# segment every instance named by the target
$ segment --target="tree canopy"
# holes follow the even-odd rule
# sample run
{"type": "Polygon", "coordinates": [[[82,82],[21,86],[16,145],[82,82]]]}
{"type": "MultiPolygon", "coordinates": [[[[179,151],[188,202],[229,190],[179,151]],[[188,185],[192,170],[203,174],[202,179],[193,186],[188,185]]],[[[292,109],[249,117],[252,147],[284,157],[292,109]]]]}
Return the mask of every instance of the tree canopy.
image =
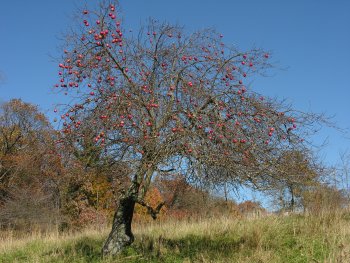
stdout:
{"type": "Polygon", "coordinates": [[[103,149],[102,153],[112,162],[121,162],[129,167],[130,182],[119,201],[111,233],[104,247],[104,254],[113,254],[132,242],[131,223],[135,202],[145,206],[153,216],[161,209],[161,203],[155,208],[146,203],[144,198],[155,175],[170,172],[183,174],[190,182],[217,185],[229,182],[236,185],[264,186],[275,179],[276,166],[286,150],[303,148],[303,133],[314,120],[273,99],[265,98],[253,91],[249,86],[249,79],[270,69],[270,54],[260,49],[240,50],[223,42],[223,36],[214,30],[203,30],[190,34],[181,27],[150,20],[136,33],[127,32],[115,3],[103,2],[98,10],[81,10],[79,23],[68,34],[59,67],[59,82],[54,88],[72,97],[72,103],[61,110],[62,136],[61,144],[67,141],[94,145],[103,149]],[[92,136],[85,136],[83,131],[88,126],[93,132],[92,136]]]}

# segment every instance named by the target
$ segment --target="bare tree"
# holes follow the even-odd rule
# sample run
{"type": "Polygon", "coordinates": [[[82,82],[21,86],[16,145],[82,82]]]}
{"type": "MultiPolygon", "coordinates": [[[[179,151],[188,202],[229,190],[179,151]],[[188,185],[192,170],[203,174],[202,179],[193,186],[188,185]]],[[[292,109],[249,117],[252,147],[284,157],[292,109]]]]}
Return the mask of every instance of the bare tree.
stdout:
{"type": "Polygon", "coordinates": [[[290,107],[271,99],[264,98],[252,91],[246,86],[250,77],[265,72],[269,67],[269,54],[259,49],[244,51],[225,45],[220,34],[213,30],[206,30],[188,34],[180,27],[158,22],[152,20],[136,34],[125,31],[114,4],[102,3],[98,11],[82,10],[81,26],[77,25],[67,36],[66,45],[59,68],[60,81],[55,88],[72,96],[72,103],[62,111],[62,134],[68,138],[81,138],[80,127],[88,125],[95,130],[94,143],[104,149],[104,153],[113,161],[121,161],[130,167],[130,185],[122,191],[114,217],[112,230],[103,247],[103,255],[116,254],[134,241],[131,226],[135,202],[145,206],[154,219],[164,203],[153,208],[145,202],[144,198],[155,175],[169,171],[184,174],[189,182],[204,184],[223,184],[229,181],[232,185],[265,186],[274,180],[275,171],[274,165],[285,150],[303,148],[302,137],[315,120],[314,116],[293,111],[290,107]],[[301,125],[306,129],[296,129],[301,125]]]}
{"type": "Polygon", "coordinates": [[[348,198],[350,198],[350,153],[346,151],[345,151],[341,153],[340,154],[340,163],[338,167],[337,166],[337,171],[339,179],[341,185],[340,189],[341,187],[345,192],[348,198]]]}

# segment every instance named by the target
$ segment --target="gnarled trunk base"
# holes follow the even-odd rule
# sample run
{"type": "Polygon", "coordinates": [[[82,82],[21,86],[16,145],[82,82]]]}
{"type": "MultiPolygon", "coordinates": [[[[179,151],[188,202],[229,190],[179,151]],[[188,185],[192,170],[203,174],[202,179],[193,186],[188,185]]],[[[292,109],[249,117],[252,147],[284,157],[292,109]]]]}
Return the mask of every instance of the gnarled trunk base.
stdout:
{"type": "Polygon", "coordinates": [[[131,226],[135,204],[135,200],[131,194],[127,194],[127,195],[123,197],[119,200],[119,204],[115,213],[113,221],[112,230],[109,235],[103,247],[102,252],[103,256],[111,256],[115,255],[119,253],[126,247],[132,244],[134,240],[134,237],[131,230],[131,226]]]}

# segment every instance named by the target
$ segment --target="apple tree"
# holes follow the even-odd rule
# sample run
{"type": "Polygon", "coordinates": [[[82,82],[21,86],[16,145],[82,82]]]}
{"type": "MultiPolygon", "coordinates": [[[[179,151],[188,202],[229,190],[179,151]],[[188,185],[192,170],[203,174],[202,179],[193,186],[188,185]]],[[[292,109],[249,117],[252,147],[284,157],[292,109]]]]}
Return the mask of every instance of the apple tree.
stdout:
{"type": "Polygon", "coordinates": [[[130,168],[129,183],[118,198],[112,229],[103,247],[103,255],[115,255],[134,241],[131,228],[135,203],[146,207],[155,219],[163,204],[152,207],[145,200],[145,196],[155,175],[172,171],[183,174],[191,182],[218,185],[228,183],[258,187],[273,180],[274,166],[285,149],[302,147],[302,130],[296,125],[311,124],[310,119],[295,112],[290,108],[271,99],[265,98],[251,90],[247,84],[252,76],[263,73],[269,68],[269,53],[259,49],[241,51],[223,43],[223,36],[213,30],[203,30],[190,34],[181,27],[151,20],[135,34],[125,27],[117,9],[117,3],[103,2],[97,10],[79,10],[79,21],[66,37],[66,45],[59,64],[59,81],[54,88],[71,97],[71,104],[60,111],[62,137],[87,140],[80,131],[80,127],[90,126],[95,132],[92,143],[103,149],[103,153],[115,162],[122,162],[130,168]]]}

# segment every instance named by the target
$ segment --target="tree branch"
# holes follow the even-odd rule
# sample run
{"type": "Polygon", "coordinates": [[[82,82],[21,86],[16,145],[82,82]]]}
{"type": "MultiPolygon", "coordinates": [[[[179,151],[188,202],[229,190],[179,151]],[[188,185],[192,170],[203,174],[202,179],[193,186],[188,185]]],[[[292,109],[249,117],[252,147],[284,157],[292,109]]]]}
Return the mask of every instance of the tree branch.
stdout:
{"type": "Polygon", "coordinates": [[[155,209],[153,208],[143,200],[139,199],[135,201],[137,202],[137,203],[147,208],[148,212],[154,220],[158,217],[157,216],[159,213],[161,209],[165,204],[165,202],[163,202],[159,203],[155,209]]]}

